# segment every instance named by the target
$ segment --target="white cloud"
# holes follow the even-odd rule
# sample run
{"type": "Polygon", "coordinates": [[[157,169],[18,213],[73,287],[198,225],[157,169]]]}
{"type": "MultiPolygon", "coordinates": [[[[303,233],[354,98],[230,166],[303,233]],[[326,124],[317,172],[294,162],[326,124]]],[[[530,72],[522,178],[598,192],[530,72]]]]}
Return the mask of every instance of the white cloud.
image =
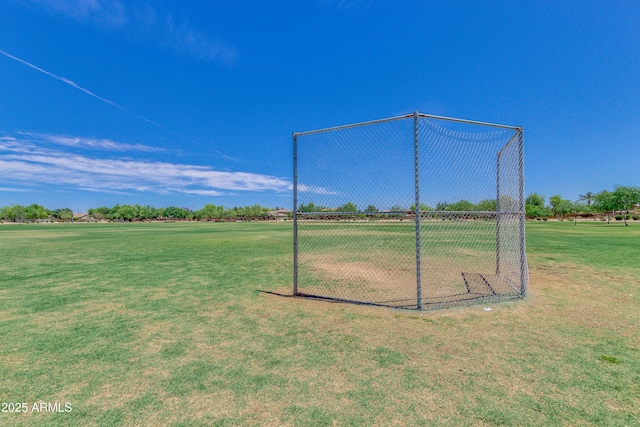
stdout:
{"type": "Polygon", "coordinates": [[[191,56],[199,59],[208,60],[216,60],[230,65],[236,60],[237,53],[234,47],[227,45],[218,38],[211,39],[205,34],[191,27],[187,19],[177,20],[170,15],[168,15],[163,26],[159,24],[157,34],[161,36],[162,43],[176,53],[182,55],[191,56]]]}
{"type": "Polygon", "coordinates": [[[75,154],[59,149],[44,148],[28,140],[22,140],[9,136],[0,137],[0,181],[6,184],[29,183],[27,184],[41,183],[87,190],[109,192],[120,191],[152,192],[161,194],[176,193],[206,195],[221,195],[228,191],[285,192],[290,190],[291,184],[289,180],[270,175],[242,172],[220,171],[204,166],[123,158],[101,158],[75,154]]]}
{"type": "Polygon", "coordinates": [[[3,192],[32,192],[33,190],[21,188],[2,187],[0,187],[0,191],[3,192]]]}
{"type": "Polygon", "coordinates": [[[185,190],[184,192],[187,194],[192,194],[204,196],[218,196],[223,194],[225,194],[218,191],[212,190],[185,190]]]}
{"type": "Polygon", "coordinates": [[[130,38],[142,40],[148,40],[179,55],[188,56],[207,61],[217,61],[230,65],[235,61],[237,53],[234,47],[191,26],[187,18],[176,19],[171,13],[160,11],[147,3],[139,2],[133,4],[116,0],[31,0],[32,3],[54,15],[95,27],[103,31],[119,32],[130,38]]]}
{"type": "Polygon", "coordinates": [[[301,184],[299,182],[298,187],[298,191],[307,193],[325,195],[333,195],[340,194],[337,192],[328,190],[328,189],[321,187],[309,185],[301,184]]]}
{"type": "Polygon", "coordinates": [[[129,151],[152,152],[157,152],[164,151],[163,149],[140,144],[130,144],[117,142],[107,139],[101,139],[78,137],[73,137],[62,135],[32,134],[25,133],[25,135],[36,137],[45,141],[51,142],[55,144],[71,147],[96,150],[117,151],[129,151]]]}
{"type": "Polygon", "coordinates": [[[121,28],[127,25],[129,21],[125,6],[118,0],[32,0],[32,2],[44,8],[54,14],[63,16],[82,23],[95,25],[103,29],[114,29],[121,28]]]}

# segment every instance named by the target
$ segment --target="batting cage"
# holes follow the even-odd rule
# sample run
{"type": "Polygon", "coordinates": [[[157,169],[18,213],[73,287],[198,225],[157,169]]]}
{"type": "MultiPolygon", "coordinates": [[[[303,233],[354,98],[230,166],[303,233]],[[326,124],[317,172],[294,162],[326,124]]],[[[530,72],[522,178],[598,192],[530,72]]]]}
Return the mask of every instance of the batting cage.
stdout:
{"type": "Polygon", "coordinates": [[[402,308],[431,309],[476,302],[523,297],[527,291],[528,271],[525,247],[523,128],[416,113],[408,115],[293,134],[294,176],[294,295],[402,308]]]}

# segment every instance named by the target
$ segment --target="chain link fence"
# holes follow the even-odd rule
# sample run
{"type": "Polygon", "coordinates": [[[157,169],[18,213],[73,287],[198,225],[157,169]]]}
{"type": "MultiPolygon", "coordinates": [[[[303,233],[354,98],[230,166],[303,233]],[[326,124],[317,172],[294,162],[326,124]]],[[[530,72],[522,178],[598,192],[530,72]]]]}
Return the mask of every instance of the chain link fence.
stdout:
{"type": "Polygon", "coordinates": [[[528,278],[524,231],[523,132],[520,128],[414,113],[410,115],[314,131],[294,133],[294,295],[402,308],[431,309],[473,302],[522,297],[526,293],[528,278]]]}

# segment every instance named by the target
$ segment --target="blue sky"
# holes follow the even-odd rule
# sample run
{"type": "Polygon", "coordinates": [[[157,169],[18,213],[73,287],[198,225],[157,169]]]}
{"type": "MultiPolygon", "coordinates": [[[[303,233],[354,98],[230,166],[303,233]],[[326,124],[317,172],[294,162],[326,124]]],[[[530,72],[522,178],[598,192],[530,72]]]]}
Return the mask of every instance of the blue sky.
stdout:
{"type": "Polygon", "coordinates": [[[5,0],[0,5],[0,205],[40,203],[50,208],[68,207],[82,212],[90,207],[127,203],[199,208],[208,202],[229,207],[257,203],[268,206],[291,206],[291,133],[403,114],[413,111],[521,126],[525,129],[526,191],[575,199],[586,191],[595,192],[618,185],[640,185],[640,8],[637,2],[511,2],[353,1],[348,0],[213,2],[132,0],[5,0]]]}

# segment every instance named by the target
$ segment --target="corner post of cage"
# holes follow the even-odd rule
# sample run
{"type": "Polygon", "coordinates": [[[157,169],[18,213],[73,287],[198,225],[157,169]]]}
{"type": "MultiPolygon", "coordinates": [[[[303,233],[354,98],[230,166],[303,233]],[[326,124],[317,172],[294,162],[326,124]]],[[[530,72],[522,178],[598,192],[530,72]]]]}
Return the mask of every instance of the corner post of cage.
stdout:
{"type": "Polygon", "coordinates": [[[297,186],[298,182],[297,147],[297,134],[293,133],[292,139],[293,147],[293,258],[293,295],[298,295],[298,224],[297,220],[298,202],[297,186]]]}
{"type": "Polygon", "coordinates": [[[526,295],[528,284],[528,268],[526,258],[525,225],[526,214],[525,205],[524,182],[524,139],[523,128],[518,128],[518,147],[519,151],[518,155],[519,159],[519,201],[520,219],[519,223],[520,241],[520,264],[521,286],[521,296],[526,295]]]}
{"type": "Polygon", "coordinates": [[[417,300],[417,309],[422,311],[422,297],[421,274],[421,246],[420,223],[421,217],[420,198],[419,175],[419,114],[417,111],[413,113],[414,127],[414,168],[415,190],[415,207],[414,212],[415,216],[416,236],[416,288],[417,292],[416,296],[417,300]]]}
{"type": "Polygon", "coordinates": [[[500,236],[501,232],[500,227],[501,216],[500,197],[500,166],[501,168],[500,162],[501,158],[502,150],[500,150],[497,155],[496,164],[496,275],[500,275],[500,236]]]}

